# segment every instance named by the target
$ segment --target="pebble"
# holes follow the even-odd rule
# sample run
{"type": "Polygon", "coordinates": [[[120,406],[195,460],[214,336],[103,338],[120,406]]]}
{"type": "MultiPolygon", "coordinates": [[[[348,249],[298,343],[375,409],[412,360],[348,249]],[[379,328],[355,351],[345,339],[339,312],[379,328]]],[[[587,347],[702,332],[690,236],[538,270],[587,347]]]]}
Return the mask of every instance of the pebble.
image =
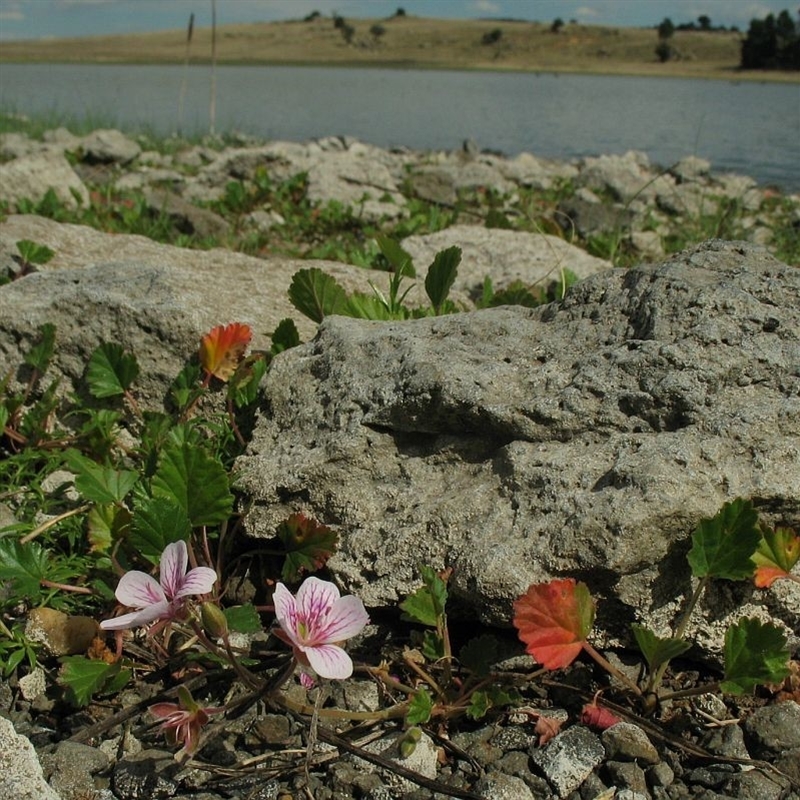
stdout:
{"type": "Polygon", "coordinates": [[[555,736],[544,748],[531,748],[529,753],[534,764],[544,775],[550,784],[561,797],[565,797],[580,786],[583,782],[602,761],[604,757],[604,749],[599,738],[584,726],[576,725],[555,736]]]}
{"type": "Polygon", "coordinates": [[[781,755],[784,751],[800,747],[800,705],[792,700],[758,708],[745,722],[745,740],[755,759],[781,755]]]}
{"type": "Polygon", "coordinates": [[[608,758],[623,761],[637,761],[650,765],[658,763],[660,758],[656,749],[642,729],[637,725],[626,722],[621,722],[605,730],[602,734],[601,739],[608,758]]]}

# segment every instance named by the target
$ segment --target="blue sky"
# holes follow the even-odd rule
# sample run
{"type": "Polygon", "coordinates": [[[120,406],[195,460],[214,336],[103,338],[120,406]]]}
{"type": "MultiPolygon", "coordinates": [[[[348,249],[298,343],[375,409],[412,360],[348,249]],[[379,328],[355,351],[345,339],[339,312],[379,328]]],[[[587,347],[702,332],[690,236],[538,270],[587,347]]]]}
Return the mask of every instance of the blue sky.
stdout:
{"type": "MultiPolygon", "coordinates": [[[[216,0],[218,24],[294,19],[301,18],[316,10],[325,15],[337,13],[345,17],[387,17],[401,7],[409,14],[432,17],[471,18],[513,18],[549,22],[558,17],[583,23],[622,26],[654,26],[668,16],[675,24],[692,21],[702,14],[709,16],[714,25],[737,26],[745,32],[751,19],[786,9],[796,15],[798,0],[216,0]]],[[[0,40],[137,32],[186,28],[190,13],[195,13],[195,24],[201,27],[211,25],[211,0],[0,0],[0,40]]]]}

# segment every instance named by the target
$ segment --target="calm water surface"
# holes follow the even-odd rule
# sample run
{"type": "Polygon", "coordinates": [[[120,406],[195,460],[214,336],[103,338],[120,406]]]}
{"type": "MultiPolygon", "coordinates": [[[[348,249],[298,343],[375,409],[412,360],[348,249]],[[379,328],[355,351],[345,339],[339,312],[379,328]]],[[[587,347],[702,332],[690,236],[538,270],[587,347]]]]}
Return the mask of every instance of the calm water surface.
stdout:
{"type": "MultiPolygon", "coordinates": [[[[790,191],[800,191],[800,84],[782,84],[604,76],[302,67],[226,66],[217,68],[216,132],[238,130],[266,139],[304,140],[329,135],[350,135],[382,147],[403,145],[416,149],[454,149],[469,137],[482,147],[513,155],[523,151],[559,159],[637,149],[646,152],[654,163],[665,166],[691,153],[709,159],[714,170],[739,172],[790,191]]],[[[57,113],[79,118],[85,116],[128,129],[146,128],[159,134],[208,132],[211,67],[168,66],[4,64],[0,66],[0,107],[24,113],[57,113]],[[178,104],[185,75],[187,87],[180,114],[178,104]]]]}

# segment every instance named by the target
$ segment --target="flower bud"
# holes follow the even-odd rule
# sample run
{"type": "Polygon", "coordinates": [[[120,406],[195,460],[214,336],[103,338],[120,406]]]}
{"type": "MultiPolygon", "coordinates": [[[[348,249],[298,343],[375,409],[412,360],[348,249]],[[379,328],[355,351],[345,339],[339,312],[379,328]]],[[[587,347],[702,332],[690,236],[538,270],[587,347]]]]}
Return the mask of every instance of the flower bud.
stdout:
{"type": "Polygon", "coordinates": [[[221,609],[213,602],[207,601],[201,604],[201,619],[205,632],[211,637],[215,639],[221,638],[227,636],[228,630],[227,620],[221,609]]]}
{"type": "Polygon", "coordinates": [[[416,727],[411,727],[404,735],[399,742],[398,747],[401,758],[406,759],[415,751],[416,747],[422,736],[422,732],[420,728],[416,727]]]}

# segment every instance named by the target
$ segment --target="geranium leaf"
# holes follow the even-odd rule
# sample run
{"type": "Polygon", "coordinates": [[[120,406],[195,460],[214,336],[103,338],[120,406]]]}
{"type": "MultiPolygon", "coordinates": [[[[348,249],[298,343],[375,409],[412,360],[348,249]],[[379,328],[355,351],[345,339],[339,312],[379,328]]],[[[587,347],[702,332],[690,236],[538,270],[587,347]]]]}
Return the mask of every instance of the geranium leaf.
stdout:
{"type": "Polygon", "coordinates": [[[406,717],[406,721],[408,725],[414,725],[423,724],[429,721],[433,707],[433,700],[431,696],[425,688],[421,688],[412,695],[410,700],[406,717]]]}
{"type": "Polygon", "coordinates": [[[438,627],[443,618],[447,599],[447,589],[445,581],[430,567],[422,565],[420,569],[424,584],[399,605],[404,614],[404,619],[433,627],[438,627]]]}
{"type": "Polygon", "coordinates": [[[111,397],[123,394],[129,390],[139,373],[139,367],[134,355],[125,352],[122,346],[114,343],[104,342],[95,349],[90,358],[87,370],[87,382],[91,393],[94,397],[101,398],[111,397]]]}
{"type": "Polygon", "coordinates": [[[114,542],[119,540],[126,535],[131,521],[131,515],[126,507],[115,504],[96,504],[89,512],[87,520],[88,528],[88,537],[92,551],[104,553],[108,551],[114,542]]]}
{"type": "Polygon", "coordinates": [[[191,524],[186,509],[181,506],[172,498],[165,496],[143,496],[137,499],[134,509],[129,537],[129,543],[132,548],[153,563],[159,563],[160,557],[164,549],[168,544],[181,540],[187,541],[191,533],[191,524]]]}
{"type": "Polygon", "coordinates": [[[88,501],[102,504],[121,503],[135,485],[139,476],[137,472],[129,470],[118,470],[98,464],[75,450],[66,450],[65,459],[70,470],[76,474],[75,487],[80,494],[88,501]]]}
{"type": "Polygon", "coordinates": [[[252,331],[249,325],[237,322],[218,326],[202,337],[199,354],[200,364],[206,372],[223,381],[228,381],[235,372],[243,358],[252,338],[252,331]]]}
{"type": "Polygon", "coordinates": [[[44,373],[48,366],[54,351],[56,327],[51,323],[45,323],[39,327],[40,340],[24,355],[24,362],[36,370],[40,373],[44,373]]]}
{"type": "Polygon", "coordinates": [[[457,275],[457,268],[461,259],[461,249],[455,246],[437,252],[433,262],[430,266],[425,281],[425,289],[434,310],[438,315],[443,306],[457,275]]]}
{"type": "Polygon", "coordinates": [[[595,609],[593,601],[585,584],[576,583],[574,579],[558,579],[548,583],[531,585],[526,593],[514,603],[514,626],[518,629],[519,637],[526,645],[526,651],[548,670],[557,669],[569,665],[580,652],[593,624],[595,609]]]}
{"type": "Polygon", "coordinates": [[[282,579],[287,582],[296,582],[303,571],[313,572],[323,567],[335,550],[338,543],[338,535],[328,527],[300,513],[294,513],[278,526],[276,534],[286,552],[286,558],[282,570],[282,579]]]}
{"type": "Polygon", "coordinates": [[[315,322],[320,323],[325,316],[342,313],[347,301],[347,296],[344,290],[333,277],[318,268],[305,268],[295,273],[288,291],[290,301],[299,311],[315,322]]]}
{"type": "Polygon", "coordinates": [[[263,354],[259,353],[250,355],[240,363],[229,384],[229,396],[237,408],[242,408],[251,404],[256,400],[260,383],[267,370],[267,362],[263,354]]]}
{"type": "Polygon", "coordinates": [[[709,577],[733,580],[745,579],[752,576],[755,568],[755,563],[752,558],[758,546],[761,536],[757,524],[757,514],[750,502],[738,499],[729,503],[725,503],[722,508],[714,517],[701,520],[692,537],[692,547],[687,557],[695,577],[709,577]]]}
{"type": "Polygon", "coordinates": [[[756,564],[755,585],[760,588],[769,588],[775,580],[788,577],[791,571],[800,558],[800,536],[796,535],[791,529],[783,527],[773,529],[763,525],[761,531],[762,537],[757,550],[753,557],[756,564]]]}
{"type": "Polygon", "coordinates": [[[169,442],[162,450],[151,484],[153,495],[167,498],[178,504],[186,513],[192,526],[214,525],[224,522],[231,514],[233,506],[233,496],[230,491],[227,473],[221,463],[200,447],[185,443],[169,442]]]}
{"type": "Polygon", "coordinates": [[[753,618],[744,618],[727,629],[725,639],[725,676],[720,686],[722,691],[732,694],[742,694],[752,691],[755,686],[770,683],[780,683],[789,673],[788,663],[789,655],[786,638],[782,630],[776,626],[753,618]]]}
{"type": "Polygon", "coordinates": [[[658,667],[690,649],[690,644],[683,639],[671,638],[662,638],[643,626],[632,623],[631,627],[640,649],[646,660],[651,673],[658,669],[658,667]]]}
{"type": "Polygon", "coordinates": [[[243,604],[222,609],[230,630],[241,633],[255,633],[262,630],[262,625],[258,612],[252,604],[243,604]]]}
{"type": "Polygon", "coordinates": [[[376,235],[376,241],[381,252],[391,266],[393,272],[397,273],[405,277],[412,278],[416,277],[411,255],[406,251],[402,247],[398,242],[390,237],[383,234],[376,235]]]}
{"type": "Polygon", "coordinates": [[[14,595],[21,598],[36,599],[40,593],[41,581],[46,578],[50,556],[37,542],[30,542],[23,545],[16,539],[6,538],[0,539],[0,581],[10,581],[13,586],[14,595]]]}
{"type": "Polygon", "coordinates": [[[80,707],[86,705],[91,701],[93,694],[101,690],[107,682],[116,676],[120,670],[120,662],[110,664],[100,660],[94,660],[79,655],[75,656],[66,656],[61,659],[62,666],[59,673],[59,682],[68,689],[68,697],[73,704],[80,707]]]}
{"type": "Polygon", "coordinates": [[[271,336],[272,344],[270,352],[274,355],[301,344],[299,333],[295,324],[291,318],[284,318],[279,324],[271,336]]]}

